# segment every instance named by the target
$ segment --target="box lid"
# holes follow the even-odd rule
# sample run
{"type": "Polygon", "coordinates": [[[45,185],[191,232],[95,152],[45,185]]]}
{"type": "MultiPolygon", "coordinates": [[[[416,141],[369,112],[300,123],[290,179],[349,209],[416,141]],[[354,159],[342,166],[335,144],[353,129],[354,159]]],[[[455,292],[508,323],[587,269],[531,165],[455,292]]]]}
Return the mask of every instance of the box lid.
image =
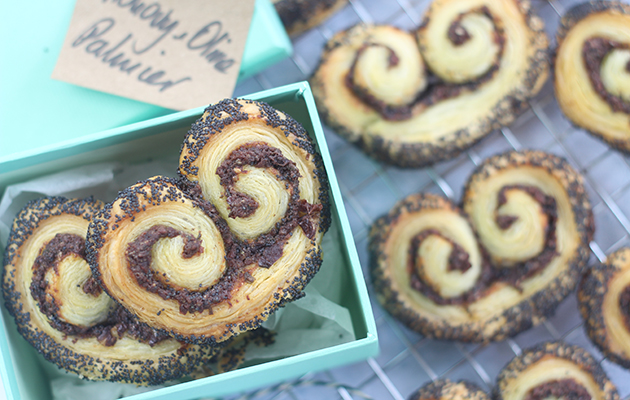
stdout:
{"type": "MultiPolygon", "coordinates": [[[[50,79],[73,12],[75,0],[39,1],[33,2],[4,2],[1,9],[7,20],[0,26],[0,37],[6,38],[0,44],[2,59],[0,85],[0,159],[96,132],[163,115],[170,114],[172,110],[50,79]]],[[[239,75],[239,80],[252,75],[291,54],[292,50],[291,43],[273,6],[268,0],[257,0],[239,75]]]]}

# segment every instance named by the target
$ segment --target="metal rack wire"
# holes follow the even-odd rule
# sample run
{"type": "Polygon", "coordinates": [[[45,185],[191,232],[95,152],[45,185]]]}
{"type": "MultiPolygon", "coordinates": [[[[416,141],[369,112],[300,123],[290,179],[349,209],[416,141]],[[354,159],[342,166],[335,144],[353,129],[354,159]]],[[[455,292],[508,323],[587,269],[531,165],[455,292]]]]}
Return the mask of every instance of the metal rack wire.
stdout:
{"type": "MultiPolygon", "coordinates": [[[[584,175],[593,208],[597,230],[591,245],[591,265],[605,259],[606,255],[625,245],[630,245],[630,158],[622,155],[578,128],[573,127],[561,113],[554,96],[551,82],[547,82],[540,94],[529,103],[530,108],[509,127],[494,132],[457,158],[426,169],[403,170],[381,165],[364,155],[325,127],[326,135],[364,271],[367,277],[367,232],[373,220],[390,209],[396,201],[411,193],[422,191],[439,193],[459,202],[463,184],[476,165],[490,155],[510,149],[532,148],[540,149],[563,156],[584,175]]],[[[523,349],[544,341],[560,339],[584,347],[594,355],[617,387],[622,399],[630,400],[630,372],[607,360],[591,343],[584,331],[575,296],[571,296],[561,304],[554,317],[539,326],[506,341],[484,346],[431,340],[409,330],[391,317],[374,301],[373,305],[381,349],[380,355],[366,361],[316,374],[308,374],[295,382],[248,395],[247,398],[285,400],[374,398],[402,400],[428,381],[444,377],[454,380],[465,379],[473,381],[489,392],[500,369],[523,349]]],[[[431,0],[350,0],[350,4],[321,26],[306,33],[294,40],[294,56],[242,83],[236,88],[236,95],[243,94],[297,81],[308,79],[317,64],[324,44],[336,32],[360,22],[390,24],[406,29],[415,29],[431,0]]],[[[554,36],[561,16],[576,0],[534,0],[533,5],[545,22],[550,39],[554,36]]]]}

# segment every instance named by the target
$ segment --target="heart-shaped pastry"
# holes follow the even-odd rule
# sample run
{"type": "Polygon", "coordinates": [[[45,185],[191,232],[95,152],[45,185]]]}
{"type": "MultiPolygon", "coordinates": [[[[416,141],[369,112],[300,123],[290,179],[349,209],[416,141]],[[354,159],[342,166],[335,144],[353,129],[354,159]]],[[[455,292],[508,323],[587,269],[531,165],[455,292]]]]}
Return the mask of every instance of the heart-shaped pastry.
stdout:
{"type": "Polygon", "coordinates": [[[493,130],[511,123],[527,104],[527,100],[538,92],[547,78],[549,66],[547,50],[548,41],[542,20],[534,13],[528,0],[434,0],[417,32],[407,32],[391,26],[358,25],[335,35],[326,46],[317,69],[310,81],[317,104],[324,121],[338,133],[378,160],[402,167],[421,167],[452,157],[471,146],[493,130]]]}
{"type": "Polygon", "coordinates": [[[253,101],[228,99],[208,107],[189,132],[182,147],[179,166],[180,180],[156,177],[141,182],[123,191],[90,224],[88,239],[88,258],[94,274],[110,296],[144,323],[184,341],[208,344],[220,343],[239,333],[257,328],[279,307],[304,295],[302,290],[318,270],[322,262],[321,240],[330,223],[327,177],[319,154],[303,127],[289,116],[263,103],[253,101]]]}
{"type": "Polygon", "coordinates": [[[388,311],[411,328],[429,337],[475,342],[502,340],[541,322],[552,314],[558,304],[575,286],[589,258],[588,246],[593,234],[593,218],[590,204],[579,174],[562,158],[539,151],[514,151],[492,157],[484,161],[468,180],[460,208],[447,199],[434,194],[416,194],[403,199],[386,215],[375,221],[370,232],[370,268],[375,291],[380,302],[388,311]]]}

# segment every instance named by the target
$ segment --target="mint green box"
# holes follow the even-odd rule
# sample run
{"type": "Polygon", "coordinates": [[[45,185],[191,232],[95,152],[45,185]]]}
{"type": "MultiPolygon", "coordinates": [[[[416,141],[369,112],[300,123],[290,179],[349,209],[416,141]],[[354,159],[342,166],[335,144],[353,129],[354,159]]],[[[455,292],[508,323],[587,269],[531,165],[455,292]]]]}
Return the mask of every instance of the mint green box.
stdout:
{"type": "MultiPolygon", "coordinates": [[[[375,355],[378,351],[377,333],[368,295],[334,169],[309,85],[306,81],[245,96],[250,99],[263,101],[289,114],[302,124],[317,143],[329,176],[333,219],[339,232],[338,249],[341,258],[335,270],[336,278],[343,290],[339,304],[349,310],[356,339],[353,341],[272,361],[226,373],[126,397],[130,400],[190,399],[225,396],[297,377],[307,372],[322,370],[358,361],[375,355]]],[[[5,157],[0,160],[0,195],[4,193],[7,185],[73,168],[110,161],[141,163],[148,160],[177,155],[184,137],[193,122],[202,115],[205,108],[201,107],[62,142],[43,150],[34,150],[20,157],[5,157]]],[[[0,372],[8,399],[39,400],[49,398],[48,378],[43,372],[41,356],[18,334],[12,318],[3,307],[0,317],[0,372]]]]}
{"type": "MultiPolygon", "coordinates": [[[[0,2],[0,11],[6,18],[0,26],[0,52],[2,61],[0,81],[0,158],[14,154],[18,156],[22,153],[85,135],[172,113],[172,110],[54,80],[50,78],[62,46],[73,12],[75,0],[33,0],[28,2],[16,1],[0,2]]],[[[240,68],[239,81],[252,75],[289,56],[292,52],[291,42],[270,0],[257,0],[240,68]]]]}

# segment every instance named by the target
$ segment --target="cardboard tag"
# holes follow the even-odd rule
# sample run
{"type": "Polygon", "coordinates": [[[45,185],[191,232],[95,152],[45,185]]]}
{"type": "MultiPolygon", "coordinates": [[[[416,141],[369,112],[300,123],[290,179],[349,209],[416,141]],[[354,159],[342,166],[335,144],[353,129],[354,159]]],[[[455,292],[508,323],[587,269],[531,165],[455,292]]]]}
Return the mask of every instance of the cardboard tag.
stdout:
{"type": "Polygon", "coordinates": [[[55,79],[176,110],[182,110],[205,105],[231,96],[238,76],[242,56],[253,12],[255,0],[224,1],[220,0],[187,1],[165,0],[77,0],[70,26],[52,76],[55,79]]]}

